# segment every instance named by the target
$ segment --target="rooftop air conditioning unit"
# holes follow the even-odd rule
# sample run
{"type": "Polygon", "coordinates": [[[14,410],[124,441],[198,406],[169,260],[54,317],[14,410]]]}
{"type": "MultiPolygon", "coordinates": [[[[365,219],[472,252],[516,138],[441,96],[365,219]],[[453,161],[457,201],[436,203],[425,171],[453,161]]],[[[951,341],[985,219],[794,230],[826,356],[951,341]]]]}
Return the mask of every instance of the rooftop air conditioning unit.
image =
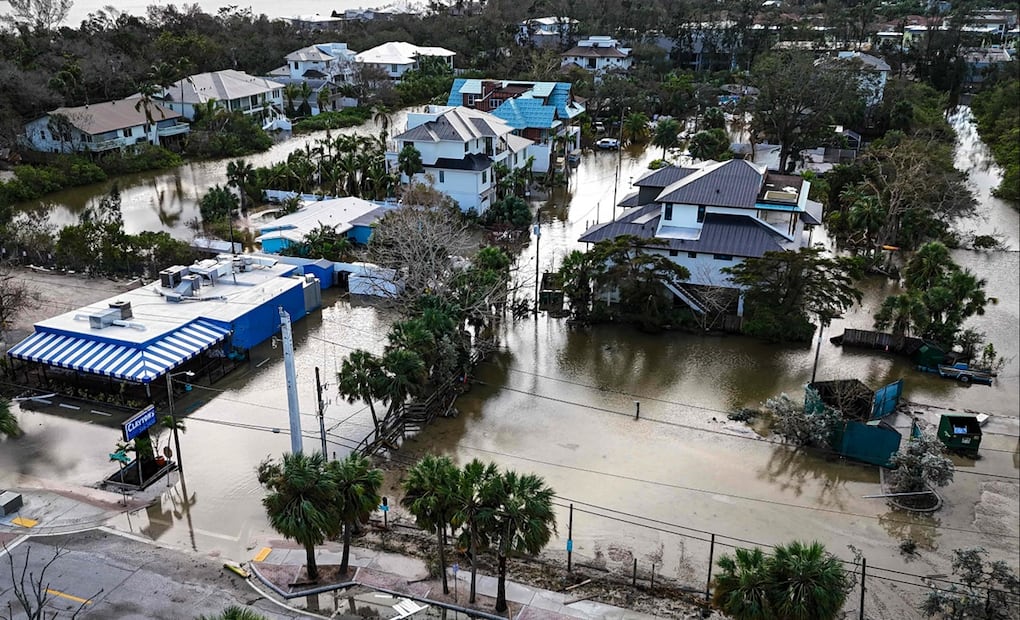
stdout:
{"type": "Polygon", "coordinates": [[[119,319],[124,320],[133,318],[133,314],[130,301],[125,301],[120,300],[109,303],[109,307],[112,309],[117,309],[120,314],[119,319]]]}
{"type": "Polygon", "coordinates": [[[114,324],[114,321],[121,320],[121,310],[114,308],[109,308],[88,316],[91,329],[104,329],[114,324]]]}
{"type": "Polygon", "coordinates": [[[160,282],[162,287],[172,289],[179,285],[183,276],[189,273],[188,267],[178,265],[166,268],[160,272],[160,282]]]}

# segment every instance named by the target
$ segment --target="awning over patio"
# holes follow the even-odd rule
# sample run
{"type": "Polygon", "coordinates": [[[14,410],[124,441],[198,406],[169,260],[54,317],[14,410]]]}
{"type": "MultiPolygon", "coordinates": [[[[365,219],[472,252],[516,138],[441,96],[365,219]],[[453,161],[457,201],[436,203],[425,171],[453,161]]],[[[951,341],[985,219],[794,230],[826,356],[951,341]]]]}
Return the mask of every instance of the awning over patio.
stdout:
{"type": "Polygon", "coordinates": [[[148,383],[225,339],[230,330],[201,319],[189,324],[150,344],[141,347],[97,341],[84,337],[77,337],[51,332],[37,332],[11,349],[7,354],[13,358],[136,382],[148,383]]]}

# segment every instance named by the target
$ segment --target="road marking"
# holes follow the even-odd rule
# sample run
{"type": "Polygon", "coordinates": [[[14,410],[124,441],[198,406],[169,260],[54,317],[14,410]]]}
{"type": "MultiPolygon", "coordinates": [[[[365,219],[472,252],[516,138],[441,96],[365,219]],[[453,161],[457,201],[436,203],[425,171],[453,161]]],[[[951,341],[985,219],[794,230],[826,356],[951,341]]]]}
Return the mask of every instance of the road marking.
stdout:
{"type": "Polygon", "coordinates": [[[80,408],[79,406],[67,404],[65,403],[61,403],[57,406],[64,408],[76,410],[79,410],[80,408]]]}
{"type": "Polygon", "coordinates": [[[256,562],[263,562],[270,554],[272,550],[270,547],[264,547],[254,556],[253,561],[256,562]]]}
{"type": "Polygon", "coordinates": [[[37,398],[38,399],[33,399],[37,402],[43,403],[46,404],[52,404],[52,401],[47,399],[37,398]]]}
{"type": "Polygon", "coordinates": [[[110,417],[112,414],[101,411],[95,410],[91,410],[91,413],[104,416],[110,417]]]}
{"type": "Polygon", "coordinates": [[[228,535],[216,533],[211,531],[206,530],[197,528],[193,528],[195,533],[210,537],[229,541],[233,542],[237,542],[241,539],[238,537],[232,537],[228,535]]]}
{"type": "Polygon", "coordinates": [[[12,524],[27,528],[31,528],[38,524],[37,520],[19,516],[11,520],[12,524]]]}
{"type": "Polygon", "coordinates": [[[46,593],[63,598],[82,604],[88,605],[92,604],[91,599],[87,599],[76,596],[58,591],[53,589],[47,588],[46,593]]]}

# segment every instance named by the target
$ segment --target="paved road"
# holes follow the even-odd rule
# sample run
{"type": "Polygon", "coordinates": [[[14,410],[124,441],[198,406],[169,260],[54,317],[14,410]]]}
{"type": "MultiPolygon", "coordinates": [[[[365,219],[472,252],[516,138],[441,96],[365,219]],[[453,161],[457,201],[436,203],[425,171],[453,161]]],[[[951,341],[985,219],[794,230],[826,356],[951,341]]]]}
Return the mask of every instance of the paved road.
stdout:
{"type": "MultiPolygon", "coordinates": [[[[27,558],[29,565],[28,572],[38,575],[60,546],[64,553],[45,571],[45,584],[50,593],[46,608],[68,618],[85,601],[89,601],[79,618],[131,620],[177,620],[218,613],[231,604],[246,605],[272,620],[286,620],[308,617],[291,613],[260,597],[242,580],[224,570],[221,563],[208,558],[153,546],[101,530],[65,536],[34,537],[16,545],[10,552],[18,578],[27,558]]],[[[15,611],[14,620],[26,617],[14,595],[11,567],[8,557],[0,557],[0,609],[5,615],[10,601],[15,611]]]]}

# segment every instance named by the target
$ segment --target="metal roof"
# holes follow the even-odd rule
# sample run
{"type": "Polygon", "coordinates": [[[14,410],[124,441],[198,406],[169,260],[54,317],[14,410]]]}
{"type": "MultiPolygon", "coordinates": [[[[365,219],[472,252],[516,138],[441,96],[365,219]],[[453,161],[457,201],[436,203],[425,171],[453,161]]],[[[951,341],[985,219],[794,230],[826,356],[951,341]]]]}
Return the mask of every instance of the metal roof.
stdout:
{"type": "Polygon", "coordinates": [[[463,94],[482,94],[484,82],[496,82],[499,89],[518,87],[522,90],[517,96],[507,100],[492,112],[518,129],[531,128],[553,128],[557,116],[561,119],[571,119],[585,111],[585,107],[571,100],[571,84],[566,82],[541,82],[510,80],[484,80],[456,78],[447,101],[447,105],[454,106],[463,105],[463,94]],[[518,102],[535,101],[539,103],[515,104],[523,107],[516,110],[512,107],[500,112],[501,108],[514,101],[518,102]],[[539,107],[549,109],[539,114],[539,107]]]}
{"type": "Polygon", "coordinates": [[[561,56],[574,57],[613,58],[625,58],[629,55],[615,47],[576,46],[561,54],[561,56]]]}
{"type": "Polygon", "coordinates": [[[259,227],[260,235],[256,240],[276,238],[285,238],[295,241],[301,241],[309,232],[323,225],[331,227],[339,233],[346,232],[352,228],[355,220],[362,218],[381,209],[380,205],[355,197],[344,197],[327,200],[306,202],[297,212],[280,217],[259,227]]]}
{"type": "MultiPolygon", "coordinates": [[[[51,117],[58,114],[67,118],[76,127],[87,134],[96,135],[117,130],[144,125],[148,123],[144,106],[140,104],[142,98],[129,98],[75,107],[61,107],[49,113],[51,117]]],[[[149,112],[154,123],[165,120],[180,118],[180,114],[160,105],[155,101],[149,101],[149,112]]]]}
{"type": "Polygon", "coordinates": [[[400,41],[401,42],[388,42],[355,55],[356,61],[360,63],[379,64],[392,64],[405,65],[415,63],[419,57],[454,57],[456,53],[441,47],[423,47],[400,41]]]}
{"type": "MultiPolygon", "coordinates": [[[[698,237],[693,239],[679,238],[661,238],[651,247],[690,252],[698,252],[746,257],[761,257],[765,252],[784,250],[782,235],[749,217],[736,215],[708,213],[698,237]]],[[[656,238],[659,217],[648,218],[661,208],[655,204],[630,210],[616,220],[592,227],[579,238],[581,242],[592,243],[625,235],[631,235],[644,239],[656,238]]]]}
{"type": "Polygon", "coordinates": [[[645,174],[632,184],[637,187],[652,187],[665,188],[672,184],[699,170],[695,168],[686,168],[670,165],[659,169],[651,171],[645,174]]]}
{"type": "Polygon", "coordinates": [[[656,199],[657,202],[744,208],[753,208],[764,179],[764,170],[744,160],[731,160],[724,162],[710,165],[684,177],[675,183],[665,188],[656,199]]]}

